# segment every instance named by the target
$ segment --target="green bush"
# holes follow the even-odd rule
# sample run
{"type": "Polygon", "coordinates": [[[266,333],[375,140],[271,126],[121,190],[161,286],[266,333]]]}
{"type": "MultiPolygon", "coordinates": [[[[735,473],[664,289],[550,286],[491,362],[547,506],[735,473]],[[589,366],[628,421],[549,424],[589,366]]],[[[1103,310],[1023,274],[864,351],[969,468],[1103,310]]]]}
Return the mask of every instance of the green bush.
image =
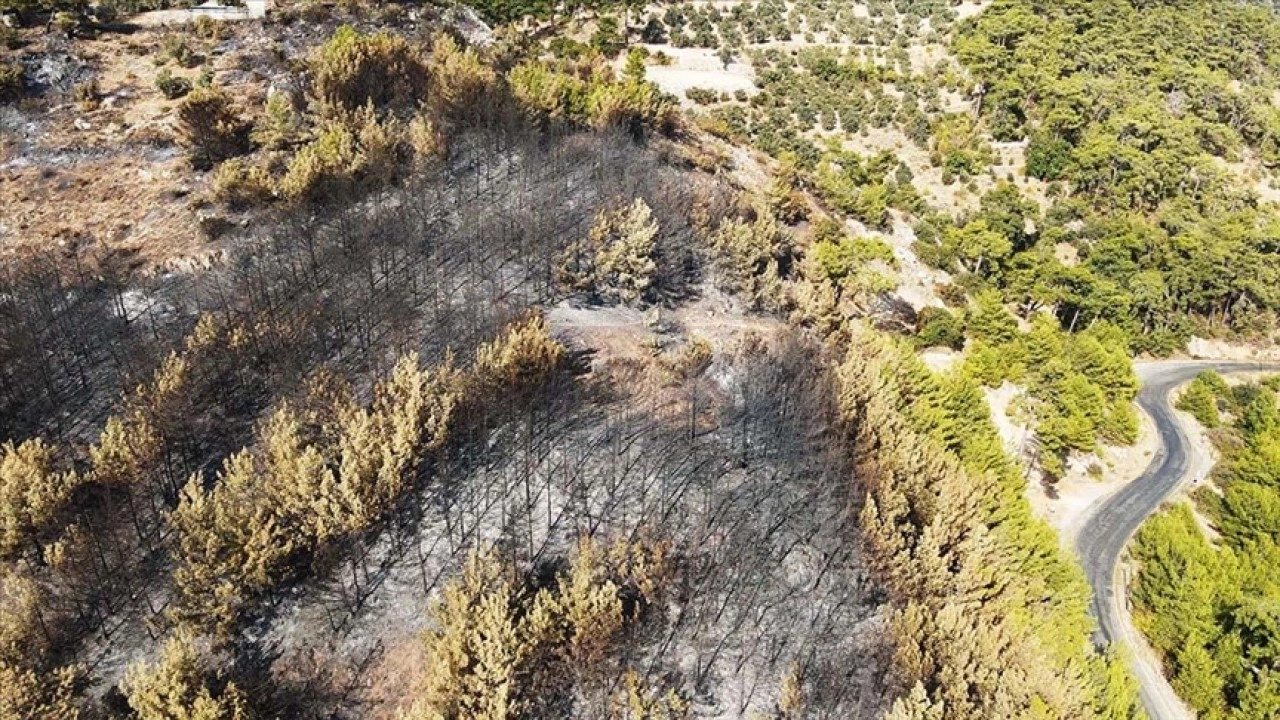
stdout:
{"type": "Polygon", "coordinates": [[[249,164],[236,157],[217,165],[213,178],[214,200],[225,203],[233,209],[240,209],[262,205],[270,201],[274,196],[273,182],[268,173],[261,167],[249,164]]]}
{"type": "Polygon", "coordinates": [[[313,94],[328,114],[357,111],[370,104],[379,109],[411,110],[425,97],[428,84],[428,69],[420,53],[403,38],[387,32],[365,35],[348,26],[342,26],[322,45],[313,52],[310,62],[313,94]]]}
{"type": "Polygon", "coordinates": [[[917,318],[915,342],[917,346],[922,348],[933,347],[944,347],[957,350],[963,347],[965,339],[962,325],[956,316],[951,312],[943,308],[931,307],[925,307],[919,313],[917,318]]]}
{"type": "Polygon", "coordinates": [[[1210,429],[1217,428],[1221,423],[1218,408],[1218,402],[1213,381],[1205,377],[1210,373],[1203,373],[1186,386],[1176,405],[1177,408],[1190,414],[1203,426],[1210,429]]]}
{"type": "Polygon", "coordinates": [[[1026,172],[1027,176],[1049,181],[1064,179],[1071,160],[1071,145],[1064,140],[1040,133],[1032,136],[1028,145],[1026,160],[1026,172]]]}
{"type": "Polygon", "coordinates": [[[709,105],[717,103],[720,97],[718,93],[711,89],[699,87],[694,87],[686,90],[685,95],[688,99],[700,105],[709,105]]]}
{"type": "Polygon", "coordinates": [[[163,69],[158,74],[155,80],[155,85],[158,91],[166,98],[172,100],[184,97],[192,91],[192,83],[187,78],[180,76],[175,76],[167,69],[163,69]]]}

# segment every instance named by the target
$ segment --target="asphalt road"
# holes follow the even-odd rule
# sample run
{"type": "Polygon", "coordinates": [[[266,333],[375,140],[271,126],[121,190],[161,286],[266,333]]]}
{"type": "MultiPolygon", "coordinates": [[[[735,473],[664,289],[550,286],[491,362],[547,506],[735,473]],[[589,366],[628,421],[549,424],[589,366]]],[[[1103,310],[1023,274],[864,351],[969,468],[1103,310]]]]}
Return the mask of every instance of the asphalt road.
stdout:
{"type": "MultiPolygon", "coordinates": [[[[1173,361],[1140,365],[1138,372],[1143,384],[1137,399],[1140,406],[1153,420],[1160,439],[1160,448],[1143,474],[1103,503],[1087,520],[1077,539],[1077,550],[1094,594],[1094,612],[1098,620],[1101,638],[1106,643],[1120,642],[1132,649],[1139,647],[1137,634],[1129,618],[1125,588],[1117,579],[1117,564],[1126,544],[1141,524],[1176,490],[1190,480],[1190,444],[1170,405],[1170,393],[1202,371],[1211,369],[1226,373],[1273,369],[1277,366],[1241,363],[1173,361]]],[[[1142,701],[1151,720],[1188,720],[1193,717],[1177,697],[1157,666],[1139,653],[1131,652],[1135,674],[1139,682],[1142,701]]]]}

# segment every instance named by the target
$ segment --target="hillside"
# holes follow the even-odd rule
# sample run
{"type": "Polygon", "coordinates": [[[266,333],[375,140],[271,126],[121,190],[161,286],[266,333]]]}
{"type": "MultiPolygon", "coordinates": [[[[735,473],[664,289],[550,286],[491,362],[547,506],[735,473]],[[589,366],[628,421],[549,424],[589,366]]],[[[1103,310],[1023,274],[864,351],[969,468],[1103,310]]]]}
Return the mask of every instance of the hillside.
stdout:
{"type": "MultiPolygon", "coordinates": [[[[1080,510],[1045,511],[1060,484],[1096,482],[1140,435],[1133,356],[1181,354],[1192,341],[1270,348],[1279,330],[1280,19],[1260,4],[915,0],[675,3],[275,3],[264,18],[148,3],[0,0],[0,508],[0,718],[219,720],[283,718],[1044,718],[1143,718],[1122,652],[1096,647],[1088,584],[1061,536],[1080,510]]],[[[1253,717],[1275,695],[1264,682],[1245,706],[1237,677],[1221,690],[1223,717],[1253,717]]],[[[1162,653],[1169,619],[1148,608],[1143,621],[1162,653]]],[[[1212,385],[1219,408],[1245,402],[1212,385]]]]}

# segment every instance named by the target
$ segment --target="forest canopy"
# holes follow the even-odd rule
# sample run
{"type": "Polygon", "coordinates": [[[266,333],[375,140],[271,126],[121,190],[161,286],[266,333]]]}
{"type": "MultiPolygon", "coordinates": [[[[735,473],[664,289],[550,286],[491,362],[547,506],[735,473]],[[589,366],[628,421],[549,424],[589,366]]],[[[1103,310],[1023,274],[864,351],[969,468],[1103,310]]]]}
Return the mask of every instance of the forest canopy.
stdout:
{"type": "Polygon", "coordinates": [[[1269,8],[1227,0],[1060,2],[1000,0],[958,29],[953,49],[976,80],[983,119],[997,140],[1027,140],[1027,174],[1065,186],[1068,196],[1051,208],[1040,232],[1041,242],[1069,242],[1079,250],[1080,265],[1066,268],[1034,246],[1009,254],[988,275],[1014,302],[1059,288],[1069,291],[1067,306],[1085,307],[1127,329],[1137,350],[1163,351],[1180,346],[1192,332],[1255,331],[1273,327],[1280,304],[1280,226],[1272,209],[1262,202],[1256,180],[1280,162],[1280,110],[1273,97],[1280,84],[1280,21],[1269,8]],[[1033,266],[1016,284],[995,270],[1033,266]]]}
{"type": "Polygon", "coordinates": [[[1212,372],[1202,374],[1184,390],[1178,406],[1194,415],[1209,430],[1222,457],[1213,474],[1213,485],[1197,489],[1194,504],[1181,503],[1152,518],[1138,533],[1134,552],[1141,565],[1133,590],[1138,624],[1162,657],[1175,690],[1206,720],[1274,717],[1280,710],[1280,618],[1275,611],[1280,602],[1280,398],[1277,377],[1264,382],[1231,385],[1212,372]]]}

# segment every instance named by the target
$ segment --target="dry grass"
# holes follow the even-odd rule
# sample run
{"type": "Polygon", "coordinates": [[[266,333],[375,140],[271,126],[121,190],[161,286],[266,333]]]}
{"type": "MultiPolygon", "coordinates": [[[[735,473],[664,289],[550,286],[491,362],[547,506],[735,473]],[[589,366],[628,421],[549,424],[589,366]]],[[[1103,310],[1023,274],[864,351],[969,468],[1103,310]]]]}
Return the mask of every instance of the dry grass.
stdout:
{"type": "MultiPolygon", "coordinates": [[[[216,37],[201,38],[189,29],[149,28],[126,36],[109,34],[75,41],[70,52],[90,69],[97,86],[97,96],[77,103],[53,91],[20,111],[31,129],[21,138],[12,138],[0,159],[0,206],[6,210],[0,229],[0,249],[8,251],[89,248],[96,254],[130,254],[140,266],[154,267],[207,251],[208,243],[197,227],[209,183],[206,175],[193,172],[173,138],[173,113],[176,101],[166,99],[155,87],[155,78],[162,69],[195,81],[202,68],[184,68],[171,61],[158,64],[166,36],[181,32],[196,55],[204,57],[215,78],[236,80],[225,87],[246,111],[260,106],[266,89],[265,77],[238,71],[252,53],[260,51],[261,30],[223,26],[216,37]],[[217,54],[218,44],[239,34],[238,50],[217,54]]],[[[35,44],[28,51],[41,53],[46,49],[35,44]]]]}

